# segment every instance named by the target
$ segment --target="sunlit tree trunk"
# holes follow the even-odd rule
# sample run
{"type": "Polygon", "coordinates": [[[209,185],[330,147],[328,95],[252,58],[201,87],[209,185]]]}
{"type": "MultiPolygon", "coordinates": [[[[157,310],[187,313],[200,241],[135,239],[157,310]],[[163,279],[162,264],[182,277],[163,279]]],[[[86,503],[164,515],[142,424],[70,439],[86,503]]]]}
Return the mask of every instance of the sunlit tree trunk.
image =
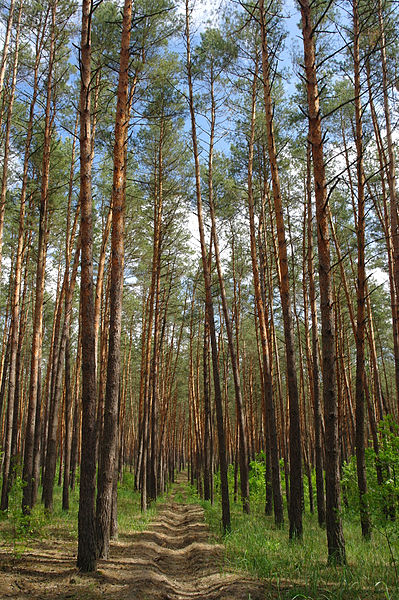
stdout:
{"type": "MultiPolygon", "coordinates": [[[[23,0],[20,0],[20,4],[18,14],[15,42],[14,55],[11,77],[11,85],[9,102],[7,112],[7,116],[5,132],[4,149],[2,160],[2,172],[0,198],[0,273],[1,275],[4,222],[8,177],[8,173],[10,153],[10,143],[11,127],[15,96],[19,54],[19,41],[20,35],[23,0]]],[[[0,95],[3,84],[2,79],[3,69],[0,70],[0,95]]],[[[12,21],[12,13],[10,10],[10,18],[12,21]]]]}
{"type": "Polygon", "coordinates": [[[367,489],[365,455],[365,392],[364,388],[366,375],[365,368],[366,293],[365,244],[365,180],[363,160],[364,151],[363,146],[362,115],[360,74],[361,70],[360,57],[360,42],[359,11],[358,0],[352,0],[354,40],[353,44],[354,78],[355,108],[355,130],[357,185],[357,221],[356,225],[357,239],[357,312],[356,335],[356,460],[360,507],[360,517],[363,537],[369,539],[371,535],[371,526],[366,497],[367,489]]]}
{"type": "Polygon", "coordinates": [[[274,399],[270,355],[265,315],[264,302],[262,296],[258,262],[257,261],[257,247],[255,223],[253,190],[252,183],[253,155],[255,132],[256,88],[258,74],[256,66],[252,89],[251,119],[250,130],[248,170],[248,198],[251,253],[255,298],[259,323],[259,329],[261,345],[262,365],[263,370],[264,400],[267,426],[269,435],[272,475],[273,501],[275,521],[277,526],[281,526],[284,520],[281,487],[279,458],[274,399]]]}
{"type": "Polygon", "coordinates": [[[189,103],[191,122],[191,129],[195,167],[195,175],[199,233],[200,235],[202,264],[205,287],[207,316],[210,332],[214,387],[218,441],[220,475],[221,479],[222,509],[222,522],[224,531],[228,531],[231,527],[227,472],[227,464],[222,399],[218,360],[218,353],[215,329],[214,314],[211,286],[211,279],[207,259],[201,191],[199,156],[194,107],[194,100],[191,70],[190,33],[189,22],[189,7],[188,0],[186,0],[186,31],[187,65],[189,92],[189,103]]]}
{"type": "Polygon", "coordinates": [[[289,396],[289,403],[290,425],[289,432],[290,446],[290,500],[289,504],[290,538],[302,538],[302,461],[299,398],[296,371],[294,330],[293,326],[288,268],[287,247],[283,210],[273,123],[273,110],[271,94],[269,53],[263,0],[259,1],[262,44],[262,64],[265,113],[267,132],[267,143],[272,182],[273,197],[276,221],[278,242],[278,259],[280,271],[280,294],[283,316],[287,371],[287,384],[289,396]]]}
{"type": "Polygon", "coordinates": [[[82,355],[82,420],[80,486],[78,522],[78,546],[77,567],[84,572],[90,572],[96,570],[95,504],[96,446],[96,388],[93,281],[93,236],[91,174],[92,159],[91,144],[91,21],[93,9],[92,0],[82,0],[82,11],[80,73],[81,78],[80,99],[80,165],[81,245],[81,323],[82,355]]]}
{"type": "MultiPolygon", "coordinates": [[[[38,389],[42,339],[44,290],[46,257],[47,219],[50,160],[51,124],[52,83],[55,46],[55,27],[56,3],[52,3],[51,8],[51,30],[50,53],[48,71],[47,97],[45,121],[41,197],[36,280],[34,318],[33,325],[28,409],[25,436],[25,445],[23,475],[23,479],[26,483],[23,492],[22,506],[24,511],[29,512],[34,503],[33,484],[34,452],[36,425],[36,418],[39,413],[40,397],[38,389]]],[[[29,148],[26,146],[25,153],[23,188],[23,193],[25,193],[27,183],[28,171],[29,148]]],[[[37,83],[40,53],[37,50],[35,69],[35,83],[34,94],[31,106],[31,114],[33,119],[34,110],[35,90],[37,83]]],[[[28,131],[27,143],[33,131],[28,131]]]]}
{"type": "Polygon", "coordinates": [[[338,425],[338,408],[336,382],[336,358],[334,312],[332,293],[330,247],[327,205],[328,201],[323,149],[323,142],[316,68],[317,63],[310,5],[309,0],[300,0],[302,27],[309,124],[309,138],[312,148],[313,168],[316,204],[316,215],[318,239],[319,274],[321,307],[323,395],[324,405],[326,462],[325,466],[326,480],[326,522],[329,562],[341,564],[346,563],[345,548],[340,510],[339,446],[338,425]]]}
{"type": "Polygon", "coordinates": [[[324,476],[323,470],[324,460],[322,413],[320,394],[319,361],[319,349],[318,326],[316,299],[316,291],[314,278],[313,225],[313,221],[311,191],[311,149],[308,143],[307,154],[306,197],[307,205],[307,270],[309,290],[309,298],[311,317],[311,334],[312,376],[311,380],[312,392],[315,438],[315,460],[316,482],[316,490],[318,521],[320,527],[324,527],[326,518],[325,511],[324,476]]]}
{"type": "Polygon", "coordinates": [[[211,127],[210,144],[208,164],[208,176],[209,204],[212,228],[213,242],[215,250],[215,260],[217,269],[223,313],[225,323],[232,368],[236,403],[236,409],[239,437],[238,451],[239,457],[241,495],[244,512],[250,513],[249,492],[249,476],[248,447],[245,426],[245,420],[238,363],[231,322],[227,301],[225,286],[221,262],[218,237],[216,229],[216,220],[213,193],[213,163],[214,137],[216,116],[215,111],[214,80],[213,69],[211,64],[211,127]]]}
{"type": "Polygon", "coordinates": [[[10,4],[9,13],[4,41],[3,48],[1,63],[0,72],[0,94],[2,93],[4,84],[4,79],[7,62],[8,53],[12,27],[13,21],[14,12],[15,0],[11,0],[10,4]]]}
{"type": "Polygon", "coordinates": [[[111,268],[109,345],[104,416],[104,427],[101,448],[101,471],[99,471],[96,510],[97,553],[100,558],[108,558],[111,527],[112,498],[117,464],[119,398],[120,388],[120,354],[122,313],[124,250],[124,223],[126,172],[126,158],[125,145],[127,141],[127,132],[129,117],[128,108],[129,50],[132,14],[132,0],[125,0],[123,14],[122,34],[117,97],[114,150],[114,167],[112,197],[111,268]]]}

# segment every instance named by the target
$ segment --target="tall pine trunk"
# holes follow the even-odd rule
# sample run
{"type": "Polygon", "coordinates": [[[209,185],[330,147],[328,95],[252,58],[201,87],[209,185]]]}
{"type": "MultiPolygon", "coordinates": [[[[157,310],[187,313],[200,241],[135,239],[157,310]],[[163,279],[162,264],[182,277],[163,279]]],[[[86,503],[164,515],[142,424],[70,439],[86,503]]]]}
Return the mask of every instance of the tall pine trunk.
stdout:
{"type": "Polygon", "coordinates": [[[4,80],[7,62],[8,53],[11,34],[13,22],[14,12],[15,0],[11,0],[10,4],[9,13],[5,35],[1,62],[0,71],[0,95],[2,94],[4,85],[4,80]]]}
{"type": "Polygon", "coordinates": [[[126,173],[126,154],[127,132],[129,116],[128,106],[129,52],[132,12],[132,0],[125,0],[123,14],[122,35],[120,59],[115,129],[113,186],[112,193],[111,269],[109,343],[106,390],[104,412],[104,425],[101,448],[101,469],[98,475],[98,487],[96,507],[96,528],[98,557],[107,559],[109,551],[113,497],[113,491],[117,467],[118,431],[119,398],[120,388],[120,348],[122,313],[124,250],[124,220],[126,173]]]}
{"type": "Polygon", "coordinates": [[[325,506],[324,477],[323,469],[324,465],[324,457],[322,415],[320,392],[319,363],[319,348],[318,325],[316,299],[316,290],[314,276],[313,235],[313,222],[311,188],[311,149],[308,143],[307,150],[307,166],[306,185],[307,207],[307,270],[309,290],[309,297],[311,317],[311,348],[312,364],[311,391],[313,402],[314,428],[315,434],[315,460],[316,482],[316,490],[318,521],[320,527],[324,527],[326,518],[325,506]]]}
{"type": "Polygon", "coordinates": [[[78,544],[77,567],[84,572],[90,572],[96,570],[95,504],[96,446],[96,389],[93,278],[93,234],[91,176],[92,159],[91,144],[91,22],[93,8],[93,0],[82,0],[82,11],[80,73],[81,77],[80,100],[80,190],[81,220],[80,232],[81,242],[81,333],[82,355],[82,415],[81,456],[78,529],[78,544]]]}
{"type": "Polygon", "coordinates": [[[357,184],[357,221],[356,225],[357,239],[357,311],[356,334],[356,407],[355,411],[356,423],[356,460],[360,507],[360,515],[363,538],[369,539],[371,535],[371,526],[366,497],[367,490],[365,452],[365,380],[366,376],[365,367],[366,293],[365,244],[365,178],[363,162],[364,151],[363,146],[362,115],[360,74],[361,70],[360,57],[360,40],[359,11],[358,0],[352,0],[354,41],[353,46],[354,76],[355,108],[355,133],[357,184]]]}
{"type": "Polygon", "coordinates": [[[186,36],[187,64],[189,95],[189,104],[191,123],[191,131],[193,146],[193,152],[195,164],[195,178],[199,233],[200,237],[202,265],[205,288],[207,316],[210,334],[214,389],[218,443],[220,476],[221,480],[222,510],[222,522],[224,532],[230,530],[231,524],[227,472],[227,461],[225,439],[225,431],[218,359],[218,352],[216,336],[210,272],[207,259],[201,190],[199,154],[194,107],[194,99],[191,69],[190,33],[189,20],[189,7],[188,0],[186,0],[186,36]]]}
{"type": "Polygon", "coordinates": [[[210,144],[208,164],[208,177],[209,203],[213,241],[215,252],[215,259],[217,270],[223,313],[225,323],[232,369],[236,403],[236,411],[239,435],[238,440],[238,446],[240,473],[240,478],[241,496],[244,512],[250,513],[249,487],[249,471],[248,446],[245,425],[244,407],[242,398],[238,359],[235,346],[232,326],[227,303],[227,299],[221,261],[218,237],[216,227],[216,220],[213,193],[213,158],[215,125],[216,117],[214,87],[213,65],[211,65],[211,129],[210,144]]]}
{"type": "Polygon", "coordinates": [[[255,223],[253,188],[252,182],[253,176],[253,162],[255,131],[256,97],[256,88],[258,75],[256,62],[252,90],[251,114],[248,167],[248,199],[251,254],[255,298],[258,318],[261,347],[261,357],[263,373],[263,387],[266,433],[270,449],[270,454],[272,477],[273,503],[275,522],[277,526],[282,526],[284,520],[281,487],[279,456],[273,386],[269,344],[266,322],[264,301],[262,294],[260,276],[257,255],[257,245],[255,223]]]}
{"type": "MultiPolygon", "coordinates": [[[[50,123],[51,117],[50,113],[52,98],[52,73],[54,57],[55,35],[55,23],[56,3],[52,3],[51,15],[52,19],[51,28],[50,57],[48,71],[47,97],[45,121],[45,132],[43,156],[43,167],[38,244],[38,248],[35,293],[35,299],[30,372],[29,399],[25,437],[25,444],[23,474],[23,480],[25,484],[23,491],[22,507],[24,512],[28,512],[33,507],[35,499],[34,494],[34,487],[35,434],[38,426],[36,421],[40,411],[40,396],[38,387],[39,383],[42,340],[44,289],[46,257],[47,219],[51,130],[50,123]]],[[[35,68],[35,81],[34,94],[31,105],[32,126],[28,128],[27,144],[31,137],[33,130],[34,109],[36,97],[35,91],[37,85],[40,54],[37,49],[35,68]]],[[[26,193],[28,177],[29,144],[25,150],[24,173],[22,194],[26,193]]]]}
{"type": "Polygon", "coordinates": [[[309,138],[312,149],[314,184],[315,188],[318,247],[322,337],[322,360],[326,461],[325,467],[326,487],[326,522],[329,562],[345,565],[346,559],[341,517],[339,457],[338,412],[336,369],[336,347],[330,252],[330,242],[328,222],[328,201],[323,148],[323,141],[316,67],[317,63],[315,52],[314,34],[309,0],[300,0],[304,53],[305,75],[307,94],[309,129],[309,138]]]}
{"type": "Polygon", "coordinates": [[[265,113],[267,132],[267,143],[272,182],[272,187],[278,239],[278,260],[280,272],[280,294],[283,317],[287,372],[287,382],[289,401],[290,429],[289,427],[290,486],[289,519],[290,523],[289,538],[302,538],[303,529],[302,524],[302,460],[299,397],[296,371],[295,350],[295,343],[291,304],[291,298],[288,269],[287,246],[279,175],[273,121],[273,111],[270,78],[270,66],[265,18],[264,3],[260,0],[260,15],[262,46],[262,64],[265,113]]]}
{"type": "MultiPolygon", "coordinates": [[[[1,191],[0,192],[0,275],[1,273],[4,224],[6,200],[8,176],[8,172],[10,153],[10,142],[12,118],[15,96],[19,54],[19,41],[20,35],[23,0],[20,0],[20,4],[18,14],[15,43],[13,64],[11,72],[11,85],[9,102],[7,110],[7,115],[2,163],[1,191]]],[[[0,90],[2,86],[2,82],[0,80],[0,90]]],[[[1,80],[1,72],[0,77],[1,80]]]]}

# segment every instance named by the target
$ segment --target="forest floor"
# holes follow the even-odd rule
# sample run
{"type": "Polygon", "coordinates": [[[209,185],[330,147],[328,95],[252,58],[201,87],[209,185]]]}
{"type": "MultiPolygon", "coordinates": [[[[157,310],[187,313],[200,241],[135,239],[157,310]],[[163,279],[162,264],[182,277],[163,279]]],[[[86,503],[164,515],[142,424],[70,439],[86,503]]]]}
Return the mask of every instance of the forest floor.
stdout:
{"type": "Polygon", "coordinates": [[[223,572],[223,546],[212,542],[208,528],[204,521],[203,509],[199,505],[182,503],[179,482],[159,506],[156,515],[142,532],[121,533],[117,541],[112,542],[109,560],[99,560],[97,573],[81,574],[76,570],[76,540],[72,540],[67,532],[60,531],[58,538],[29,543],[29,549],[20,556],[11,553],[5,548],[0,548],[0,599],[35,600],[190,600],[264,600],[276,597],[268,584],[234,573],[223,572]]]}

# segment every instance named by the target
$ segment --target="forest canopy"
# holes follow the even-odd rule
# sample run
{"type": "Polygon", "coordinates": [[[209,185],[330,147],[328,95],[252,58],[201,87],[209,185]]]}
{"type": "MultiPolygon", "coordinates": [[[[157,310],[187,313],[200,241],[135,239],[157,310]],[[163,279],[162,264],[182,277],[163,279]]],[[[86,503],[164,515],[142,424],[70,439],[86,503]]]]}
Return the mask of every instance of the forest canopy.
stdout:
{"type": "Polygon", "coordinates": [[[240,496],[244,513],[251,513],[250,464],[260,463],[265,474],[264,503],[279,529],[288,518],[290,540],[303,539],[304,498],[327,532],[328,562],[341,565],[347,561],[341,511],[353,509],[364,539],[370,539],[374,527],[395,522],[399,493],[395,477],[399,410],[399,225],[396,169],[398,129],[398,5],[388,0],[224,1],[217,5],[165,0],[82,0],[9,0],[0,6],[1,59],[0,66],[0,403],[1,511],[6,511],[19,477],[22,483],[21,511],[28,517],[41,494],[46,510],[53,511],[55,478],[63,485],[62,506],[66,511],[78,475],[80,488],[78,568],[93,571],[98,558],[106,558],[116,526],[117,482],[126,467],[133,472],[143,511],[163,492],[177,470],[188,469],[191,482],[207,501],[219,490],[223,531],[231,530],[231,492],[240,496]]]}

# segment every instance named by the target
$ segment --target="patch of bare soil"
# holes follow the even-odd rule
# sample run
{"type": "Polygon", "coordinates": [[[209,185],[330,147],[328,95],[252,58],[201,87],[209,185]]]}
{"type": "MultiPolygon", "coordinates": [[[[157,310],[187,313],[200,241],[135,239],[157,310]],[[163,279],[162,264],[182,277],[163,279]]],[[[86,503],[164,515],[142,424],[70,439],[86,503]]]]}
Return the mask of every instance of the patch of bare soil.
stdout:
{"type": "Polygon", "coordinates": [[[71,600],[264,600],[271,597],[262,583],[233,574],[222,572],[223,546],[209,543],[209,532],[204,520],[203,512],[200,506],[176,503],[172,497],[168,503],[160,507],[156,519],[151,523],[146,531],[125,535],[112,544],[109,560],[99,561],[97,573],[81,575],[76,571],[76,542],[62,542],[49,545],[42,543],[20,559],[8,556],[0,548],[0,600],[11,598],[17,600],[51,600],[56,599],[71,600]]]}

